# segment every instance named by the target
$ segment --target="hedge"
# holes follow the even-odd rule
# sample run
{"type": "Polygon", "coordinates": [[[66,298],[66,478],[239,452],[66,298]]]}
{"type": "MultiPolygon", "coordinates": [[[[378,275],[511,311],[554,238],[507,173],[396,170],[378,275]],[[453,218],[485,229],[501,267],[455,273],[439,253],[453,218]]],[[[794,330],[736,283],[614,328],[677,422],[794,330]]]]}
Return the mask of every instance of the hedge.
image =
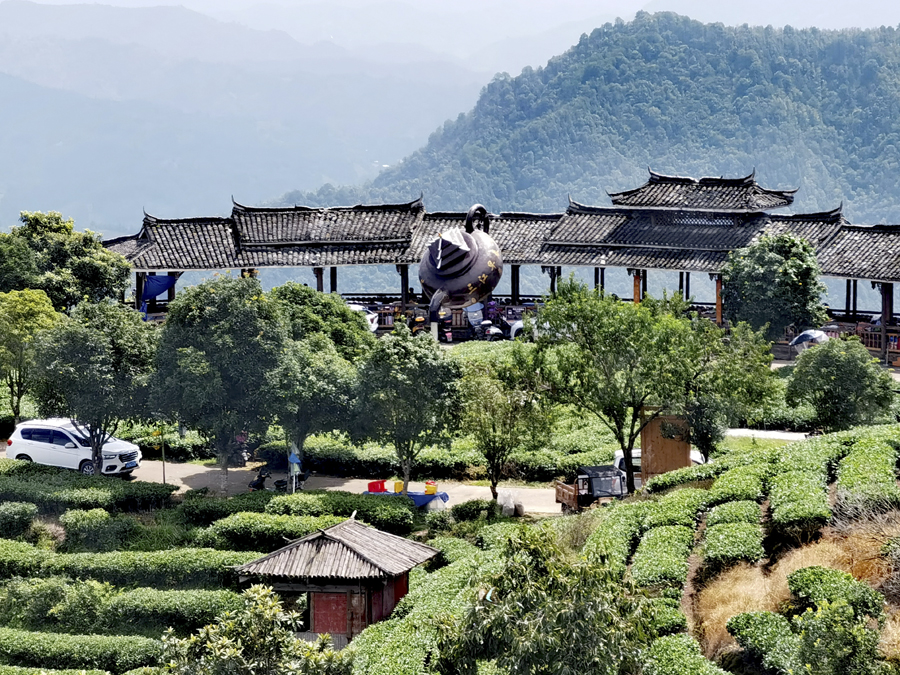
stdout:
{"type": "Polygon", "coordinates": [[[42,668],[34,668],[6,665],[0,665],[0,675],[110,675],[109,671],[92,669],[88,670],[80,669],[67,669],[63,670],[42,668]]]}
{"type": "Polygon", "coordinates": [[[681,468],[652,477],[644,487],[648,492],[653,493],[661,492],[668,489],[691,482],[708,480],[716,477],[728,469],[727,463],[716,461],[710,463],[681,468]]]}
{"type": "Polygon", "coordinates": [[[649,598],[649,603],[653,611],[652,626],[656,636],[662,636],[687,631],[687,620],[685,615],[681,610],[681,604],[679,600],[665,597],[649,598]]]}
{"type": "Polygon", "coordinates": [[[689,635],[680,634],[666,636],[659,638],[652,643],[647,653],[643,671],[644,675],[728,675],[725,671],[703,657],[700,647],[696,640],[689,635]]]}
{"type": "Polygon", "coordinates": [[[355,511],[359,519],[379,529],[399,535],[406,535],[412,530],[414,515],[416,509],[411,499],[401,496],[362,495],[341,491],[321,491],[306,491],[290,495],[277,496],[268,503],[265,512],[276,515],[313,516],[331,515],[349,517],[355,511]]]}
{"type": "Polygon", "coordinates": [[[16,460],[0,459],[0,501],[19,501],[33,503],[44,513],[59,513],[71,508],[85,509],[100,508],[115,511],[136,511],[169,506],[172,494],[178,490],[177,486],[141,481],[125,481],[111,476],[86,476],[75,471],[16,460]]]}
{"type": "Polygon", "coordinates": [[[607,567],[614,573],[623,577],[627,569],[627,564],[641,531],[645,517],[652,505],[650,502],[632,502],[632,503],[612,505],[600,515],[595,529],[588,537],[582,550],[587,559],[607,567]]]}
{"type": "Polygon", "coordinates": [[[776,476],[770,480],[769,497],[772,527],[780,536],[795,539],[800,542],[808,542],[832,516],[824,474],[804,471],[791,471],[776,476]]]}
{"type": "Polygon", "coordinates": [[[799,637],[792,632],[789,620],[782,616],[771,612],[752,612],[737,615],[730,618],[727,623],[727,630],[744,650],[765,667],[783,675],[789,675],[803,672],[798,657],[799,637]]]}
{"type": "Polygon", "coordinates": [[[900,489],[897,485],[895,470],[897,459],[897,450],[893,445],[877,438],[865,438],[858,441],[841,461],[838,467],[837,486],[838,503],[842,508],[846,507],[888,509],[900,506],[900,489]]]}
{"type": "Polygon", "coordinates": [[[193,525],[205,527],[221,519],[238,512],[264,512],[269,502],[277,496],[275,492],[264,490],[245,493],[230,497],[211,497],[200,494],[189,495],[179,507],[187,522],[193,525]]]}
{"type": "Polygon", "coordinates": [[[707,516],[706,523],[707,527],[728,523],[743,523],[758,524],[760,520],[760,505],[754,501],[734,501],[718,505],[711,509],[707,516]]]}
{"type": "Polygon", "coordinates": [[[462,522],[476,520],[483,515],[488,520],[495,518],[500,515],[501,509],[497,501],[490,499],[473,499],[454,505],[450,510],[453,519],[458,522],[462,522]]]}
{"type": "Polygon", "coordinates": [[[635,584],[642,587],[661,585],[682,586],[686,580],[688,568],[687,558],[689,557],[694,541],[694,533],[692,529],[684,526],[666,526],[649,530],[642,538],[635,553],[631,568],[631,574],[635,584]]]}
{"type": "Polygon", "coordinates": [[[682,488],[665,495],[650,507],[643,523],[644,529],[670,525],[680,525],[693,528],[710,498],[710,492],[706,490],[687,488],[682,488]]]}
{"type": "Polygon", "coordinates": [[[226,611],[239,611],[244,605],[241,595],[235,592],[224,590],[158,590],[150,588],[139,588],[114,596],[100,611],[102,625],[111,631],[127,625],[129,632],[148,634],[156,631],[159,635],[171,626],[178,635],[185,636],[213,622],[226,611]]]}
{"type": "Polygon", "coordinates": [[[766,556],[762,545],[763,533],[760,524],[742,523],[725,523],[708,527],[705,531],[705,541],[703,547],[703,555],[705,563],[713,570],[718,571],[730,566],[740,561],[755,562],[766,556]]]}
{"type": "Polygon", "coordinates": [[[344,521],[345,517],[335,516],[303,516],[275,515],[264,513],[241,512],[233,514],[214,523],[208,528],[198,533],[196,540],[198,544],[221,550],[270,552],[282,548],[291,540],[298,539],[318,530],[330,527],[344,521]]]}
{"type": "Polygon", "coordinates": [[[884,616],[884,597],[866,584],[856,580],[851,574],[835,569],[813,566],[793,571],[786,579],[799,613],[808,608],[816,608],[824,601],[834,603],[843,600],[851,607],[857,617],[867,616],[881,620],[884,616]]]}
{"type": "Polygon", "coordinates": [[[134,425],[129,428],[120,429],[117,433],[117,437],[138,445],[145,459],[158,459],[162,457],[162,442],[164,442],[166,461],[175,462],[185,462],[198,459],[211,459],[215,457],[215,452],[211,444],[195,431],[186,431],[183,437],[178,433],[168,430],[163,436],[153,435],[158,432],[158,427],[152,426],[134,425]]]}
{"type": "Polygon", "coordinates": [[[26,543],[0,540],[0,577],[64,576],[105,581],[118,586],[149,586],[161,588],[213,588],[232,587],[237,584],[237,575],[233,568],[261,556],[259,552],[235,552],[196,548],[173,549],[166,551],[59,554],[36,548],[26,543]]]}
{"type": "Polygon", "coordinates": [[[66,549],[70,551],[85,550],[97,552],[102,551],[109,551],[121,548],[128,540],[129,536],[137,530],[138,524],[133,518],[126,516],[113,517],[105,510],[100,508],[87,510],[73,509],[65,512],[60,518],[60,522],[63,526],[66,536],[65,541],[66,549]]]}
{"type": "Polygon", "coordinates": [[[426,542],[426,544],[441,551],[441,562],[448,563],[453,563],[466,558],[474,556],[480,550],[476,546],[462,539],[454,537],[436,537],[426,542]]]}
{"type": "Polygon", "coordinates": [[[715,504],[736,501],[758,501],[763,498],[765,491],[765,481],[771,470],[770,466],[766,464],[751,464],[730,469],[717,478],[710,490],[710,503],[715,504]]]}
{"type": "Polygon", "coordinates": [[[25,631],[0,627],[0,659],[11,665],[66,669],[90,668],[120,673],[143,666],[157,664],[161,656],[162,645],[160,641],[142,637],[126,636],[71,635],[25,631]]]}
{"type": "Polygon", "coordinates": [[[21,502],[7,501],[0,504],[0,538],[11,539],[15,539],[25,534],[30,527],[33,519],[37,514],[38,509],[33,503],[21,502]]]}

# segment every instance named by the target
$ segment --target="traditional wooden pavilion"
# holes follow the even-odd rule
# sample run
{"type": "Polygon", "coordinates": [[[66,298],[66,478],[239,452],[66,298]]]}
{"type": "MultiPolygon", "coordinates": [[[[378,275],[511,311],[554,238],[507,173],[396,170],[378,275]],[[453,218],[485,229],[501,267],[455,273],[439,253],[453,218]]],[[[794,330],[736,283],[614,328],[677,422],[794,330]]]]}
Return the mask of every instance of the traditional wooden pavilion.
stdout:
{"type": "MultiPolygon", "coordinates": [[[[595,285],[603,287],[606,268],[623,267],[634,277],[634,301],[639,301],[646,291],[648,270],[678,271],[680,291],[689,298],[691,274],[708,274],[720,286],[720,272],[730,251],[747,245],[763,234],[793,233],[812,242],[824,275],[847,280],[845,313],[856,315],[857,282],[870,281],[882,290],[882,315],[893,317],[893,284],[900,281],[900,225],[853,226],[843,217],[840,207],[828,212],[804,214],[770,213],[793,204],[795,190],[772,190],[758,185],[754,174],[740,178],[692,178],[650,173],[647,183],[633,190],[610,194],[612,206],[587,206],[571,200],[564,214],[503,213],[490,215],[490,231],[500,247],[510,277],[512,304],[519,304],[519,266],[539,264],[550,277],[551,292],[563,266],[593,267],[595,285]]],[[[249,207],[234,202],[230,218],[161,219],[146,214],[138,234],[108,241],[107,246],[125,255],[137,273],[138,299],[147,275],[166,274],[176,276],[186,270],[255,269],[278,267],[312,267],[320,290],[325,290],[325,269],[329,267],[330,291],[338,292],[338,267],[365,264],[395,264],[399,274],[399,298],[406,303],[410,265],[417,265],[428,242],[444,230],[464,223],[465,213],[427,213],[421,197],[409,203],[329,208],[290,207],[280,208],[249,207]]],[[[717,318],[721,321],[721,303],[717,292],[717,318]]]]}
{"type": "Polygon", "coordinates": [[[252,580],[266,583],[281,593],[307,593],[309,618],[308,631],[300,636],[314,640],[319,634],[330,633],[336,647],[341,648],[367,626],[388,617],[408,590],[408,576],[410,569],[435,557],[440,552],[429,546],[372,528],[353,519],[350,519],[292,542],[283,548],[237,568],[241,581],[252,580]]]}

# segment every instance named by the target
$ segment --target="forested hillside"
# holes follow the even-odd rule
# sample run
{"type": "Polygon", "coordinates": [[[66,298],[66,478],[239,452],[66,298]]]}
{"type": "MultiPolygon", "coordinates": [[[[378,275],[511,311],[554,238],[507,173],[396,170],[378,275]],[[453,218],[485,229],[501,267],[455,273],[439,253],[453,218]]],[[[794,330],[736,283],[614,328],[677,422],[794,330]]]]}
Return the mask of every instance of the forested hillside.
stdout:
{"type": "Polygon", "coordinates": [[[794,210],[830,210],[843,201],[846,215],[855,223],[900,222],[900,193],[896,189],[900,151],[900,38],[897,28],[831,31],[707,25],[670,13],[639,13],[633,21],[606,25],[585,36],[572,49],[538,69],[526,69],[519,77],[498,76],[486,87],[473,110],[437,130],[424,147],[365,186],[337,188],[327,185],[314,193],[288,192],[277,203],[327,205],[412,199],[423,191],[428,210],[462,209],[481,201],[491,210],[561,211],[565,208],[567,194],[584,203],[608,203],[606,192],[633,188],[646,181],[648,166],[662,173],[744,176],[755,168],[760,184],[775,188],[800,187],[794,210]]]}

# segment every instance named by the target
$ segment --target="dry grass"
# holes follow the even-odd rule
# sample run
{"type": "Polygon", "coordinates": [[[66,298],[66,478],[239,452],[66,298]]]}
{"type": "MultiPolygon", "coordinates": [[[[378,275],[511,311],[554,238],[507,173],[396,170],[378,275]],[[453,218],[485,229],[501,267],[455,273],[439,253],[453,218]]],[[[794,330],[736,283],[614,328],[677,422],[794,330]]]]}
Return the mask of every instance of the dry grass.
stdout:
{"type": "Polygon", "coordinates": [[[898,608],[892,608],[894,611],[890,613],[885,623],[878,646],[880,654],[887,660],[896,663],[900,662],[900,611],[896,611],[898,608]]]}
{"type": "Polygon", "coordinates": [[[698,595],[695,607],[695,620],[706,657],[715,660],[735,648],[735,642],[726,629],[727,621],[733,616],[744,612],[761,611],[777,611],[790,596],[787,584],[787,576],[796,569],[816,565],[849,571],[849,561],[843,549],[834,542],[824,541],[790,551],[767,573],[761,566],[751,566],[745,563],[730,569],[710,581],[698,595]]]}

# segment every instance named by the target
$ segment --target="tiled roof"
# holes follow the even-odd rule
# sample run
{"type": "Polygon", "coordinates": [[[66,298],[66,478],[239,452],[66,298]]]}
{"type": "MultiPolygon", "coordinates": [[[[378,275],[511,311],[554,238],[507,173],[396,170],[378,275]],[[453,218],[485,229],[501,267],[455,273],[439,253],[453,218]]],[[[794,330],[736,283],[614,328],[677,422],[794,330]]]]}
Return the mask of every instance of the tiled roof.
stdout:
{"type": "Polygon", "coordinates": [[[832,211],[812,214],[782,215],[774,215],[768,216],[768,222],[765,228],[765,234],[775,235],[789,233],[808,240],[817,252],[824,246],[845,226],[850,224],[843,216],[841,207],[832,211]]]}
{"type": "Polygon", "coordinates": [[[792,204],[796,190],[771,190],[760,187],[755,180],[755,173],[743,178],[732,179],[707,177],[699,179],[663,175],[650,171],[650,178],[646,184],[638,188],[609,195],[614,205],[627,207],[732,211],[757,211],[783,207],[792,204]]]}
{"type": "Polygon", "coordinates": [[[659,249],[635,247],[621,248],[612,248],[601,246],[585,246],[553,244],[547,244],[541,250],[541,261],[543,265],[573,266],[612,267],[698,272],[719,272],[727,258],[727,251],[698,251],[682,249],[659,249]]]}
{"type": "Polygon", "coordinates": [[[440,551],[429,546],[377,530],[352,519],[340,523],[297,540],[274,552],[237,568],[238,573],[243,576],[285,577],[305,579],[339,580],[383,579],[400,576],[414,567],[436,556],[440,551]]]}
{"type": "Polygon", "coordinates": [[[864,279],[889,282],[900,282],[900,225],[886,225],[864,226],[844,225],[817,255],[823,275],[847,278],[864,279]]]}
{"type": "Polygon", "coordinates": [[[140,237],[144,243],[133,256],[126,256],[135,268],[141,270],[147,269],[180,270],[206,269],[211,270],[243,267],[236,263],[237,253],[232,220],[224,218],[204,218],[173,220],[165,220],[146,215],[140,237]]]}

